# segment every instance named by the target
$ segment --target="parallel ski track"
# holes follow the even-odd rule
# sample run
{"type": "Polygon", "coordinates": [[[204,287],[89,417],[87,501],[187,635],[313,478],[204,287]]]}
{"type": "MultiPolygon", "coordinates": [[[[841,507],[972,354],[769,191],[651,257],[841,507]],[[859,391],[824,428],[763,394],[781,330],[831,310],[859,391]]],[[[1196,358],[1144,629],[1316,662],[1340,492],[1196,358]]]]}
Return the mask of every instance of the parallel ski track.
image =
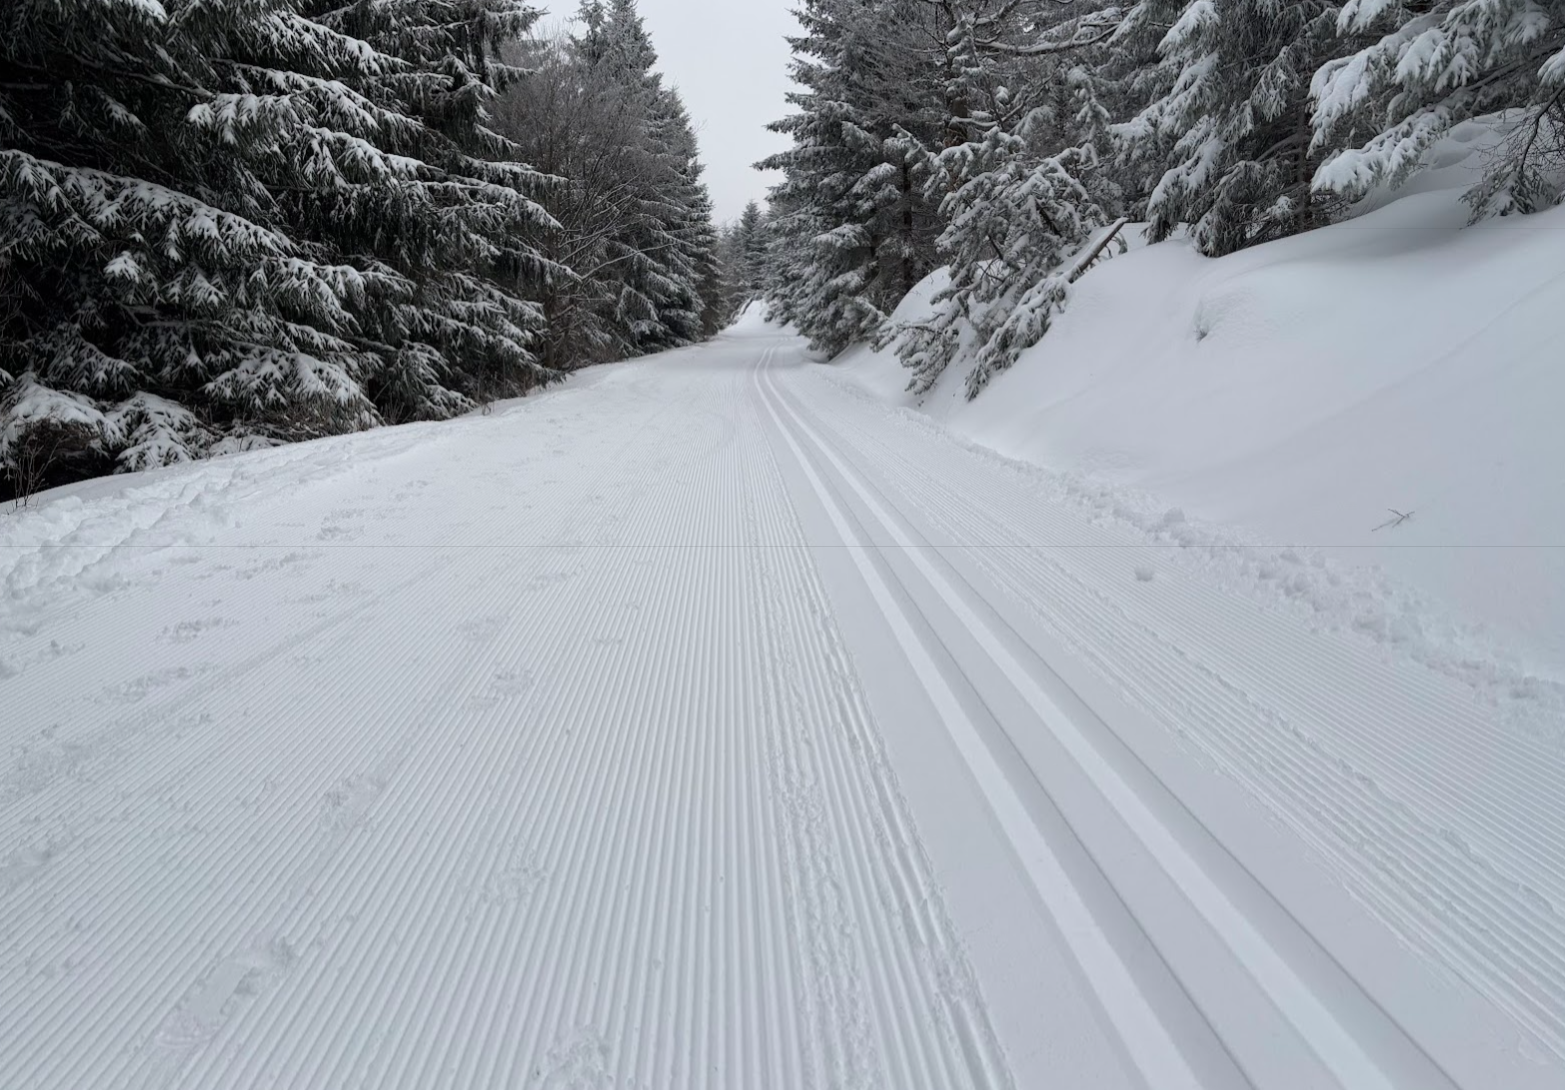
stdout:
{"type": "MultiPolygon", "coordinates": [[[[759,420],[748,375],[715,367],[656,384],[635,428],[605,446],[593,481],[527,493],[553,521],[527,530],[558,547],[376,554],[378,592],[311,622],[280,622],[289,637],[231,667],[168,684],[127,715],[82,700],[66,722],[76,763],[64,773],[0,786],[0,831],[34,829],[71,815],[47,864],[1,891],[0,1081],[38,1087],[457,1086],[792,1087],[881,1086],[1009,1090],[1009,1074],[841,644],[759,420]],[[29,967],[54,964],[65,973],[40,978],[29,967]]],[[[267,591],[263,580],[230,586],[229,613],[259,614],[267,591]]],[[[358,570],[367,557],[347,548],[310,560],[317,575],[358,570]]],[[[18,714],[34,726],[50,721],[49,690],[34,688],[18,714]]],[[[107,603],[88,603],[77,622],[88,627],[107,603]]],[[[148,629],[179,620],[175,605],[148,629]]]]}
{"type": "MultiPolygon", "coordinates": [[[[163,531],[134,498],[84,510],[76,552],[43,542],[9,573],[20,602],[7,652],[29,665],[4,688],[0,775],[0,1087],[367,1087],[1015,1089],[1004,1054],[897,781],[814,556],[842,545],[879,608],[1141,1078],[1150,1087],[1483,1085],[1483,1066],[1455,1072],[1283,902],[1091,707],[1059,699],[1042,646],[1057,643],[1276,815],[1388,927],[1565,1058],[1565,757],[1510,732],[1452,683],[1188,579],[1178,560],[1063,503],[1038,501],[1039,479],[839,388],[805,398],[812,377],[781,338],[753,354],[701,349],[617,371],[562,421],[519,413],[514,450],[502,419],[481,423],[486,444],[365,441],[366,461],[301,448],[147,493],[246,513],[247,530],[212,531],[232,548],[137,562],[129,584],[96,588],[97,562],[163,531]],[[332,507],[345,544],[291,549],[287,537],[332,507]],[[808,541],[796,502],[826,511],[836,539],[808,541]],[[355,549],[367,536],[426,548],[355,549]],[[268,478],[296,472],[300,496],[268,478]],[[185,623],[195,639],[155,642],[185,623]]],[[[176,510],[167,529],[176,551],[190,529],[176,510]]]]}
{"type": "MultiPolygon", "coordinates": [[[[1072,723],[1068,714],[1028,678],[1029,666],[1014,660],[1005,672],[1038,714],[1038,726],[1055,734],[1078,768],[1146,843],[1148,851],[1226,944],[1231,955],[1258,984],[1339,1084],[1352,1087],[1395,1086],[1412,1077],[1420,1086],[1453,1085],[1417,1043],[1405,1037],[1389,1049],[1385,1041],[1401,1032],[1364,996],[1342,1008],[1345,981],[1338,979],[1330,991],[1318,991],[1310,982],[1331,959],[1316,947],[1310,973],[1301,976],[1291,959],[1310,949],[1310,939],[1297,931],[1280,947],[1247,917],[1244,907],[1265,896],[1242,869],[1216,876],[1183,843],[1199,825],[1186,820],[1175,831],[1098,750],[1090,732],[1072,723]],[[1380,1020],[1372,1043],[1357,1036],[1368,1011],[1380,1020]],[[1252,886],[1238,897],[1227,887],[1237,875],[1252,886]]],[[[1006,802],[1004,775],[971,727],[960,727],[964,716],[953,700],[946,699],[948,725],[969,738],[963,750],[987,788],[1023,859],[1043,868],[1037,877],[1039,891],[1077,948],[1087,974],[1131,1055],[1151,1085],[1200,1085],[1197,1075],[1183,1064],[1170,1033],[1138,993],[1113,949],[1103,949],[1088,921],[1070,922],[1082,907],[1057,888],[1065,876],[1017,806],[1006,802]]],[[[976,592],[948,581],[959,578],[890,514],[886,495],[859,477],[834,444],[806,421],[807,411],[766,374],[759,383],[778,423],[808,471],[824,503],[841,511],[838,524],[849,544],[863,556],[880,540],[908,555],[929,587],[947,601],[958,619],[997,663],[1010,660],[1013,632],[989,631],[990,622],[963,604],[963,596],[976,592]],[[856,493],[858,514],[872,519],[870,538],[857,539],[844,522],[843,496],[856,493]],[[836,479],[835,498],[822,483],[818,473],[836,479]]],[[[863,562],[866,579],[881,583],[901,578],[884,564],[877,566],[863,562]]],[[[944,683],[937,676],[925,680],[938,703],[944,683]]],[[[1269,930],[1274,932],[1287,913],[1272,910],[1269,930]]],[[[1220,849],[1202,829],[1205,855],[1220,849]]],[[[918,636],[909,636],[909,653],[919,657],[918,636]]],[[[890,612],[903,609],[883,595],[881,604],[890,612]]],[[[926,629],[923,639],[941,639],[926,629]]],[[[923,670],[938,675],[931,661],[923,670]]]]}
{"type": "Polygon", "coordinates": [[[1246,785],[1343,875],[1353,893],[1411,945],[1461,976],[1565,1058],[1565,795],[1565,763],[1557,751],[1505,728],[1455,682],[1415,667],[1397,667],[1328,635],[1314,634],[1170,572],[1149,586],[1129,578],[1134,542],[1054,504],[1032,500],[1027,479],[948,442],[937,453],[920,427],[888,426],[883,409],[850,398],[822,400],[825,424],[858,465],[871,465],[885,488],[929,527],[943,549],[965,558],[1118,686],[1246,785]],[[951,475],[950,458],[970,460],[985,470],[951,475]],[[1331,687],[1305,685],[1306,678],[1332,677],[1331,687]],[[1252,651],[1269,648],[1263,667],[1252,651]]]}

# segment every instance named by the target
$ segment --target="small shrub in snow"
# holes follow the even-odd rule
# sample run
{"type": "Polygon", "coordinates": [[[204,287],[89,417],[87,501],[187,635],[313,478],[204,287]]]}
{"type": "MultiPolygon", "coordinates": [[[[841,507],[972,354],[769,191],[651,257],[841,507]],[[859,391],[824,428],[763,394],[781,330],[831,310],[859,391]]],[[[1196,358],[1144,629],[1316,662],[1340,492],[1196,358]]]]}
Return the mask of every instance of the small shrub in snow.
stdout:
{"type": "Polygon", "coordinates": [[[104,414],[86,397],[47,388],[30,372],[13,383],[10,391],[0,402],[0,499],[13,499],[24,502],[36,492],[98,471],[111,463],[107,450],[121,439],[119,423],[104,414]]]}

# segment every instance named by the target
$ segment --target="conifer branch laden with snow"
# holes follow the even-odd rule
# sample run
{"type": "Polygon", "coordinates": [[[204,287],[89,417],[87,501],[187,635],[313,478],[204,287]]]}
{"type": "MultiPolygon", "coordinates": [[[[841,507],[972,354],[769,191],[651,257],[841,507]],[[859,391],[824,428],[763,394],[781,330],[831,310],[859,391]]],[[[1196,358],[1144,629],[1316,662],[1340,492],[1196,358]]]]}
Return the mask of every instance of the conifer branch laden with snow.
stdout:
{"type": "Polygon", "coordinates": [[[716,329],[716,239],[692,134],[677,97],[659,85],[632,0],[616,0],[606,19],[625,34],[616,56],[637,99],[636,134],[658,169],[644,176],[632,225],[591,254],[567,260],[544,242],[568,233],[549,206],[572,181],[531,167],[512,97],[531,70],[514,61],[540,12],[519,0],[388,0],[351,6],[316,0],[15,0],[0,18],[0,346],[0,490],[22,488],[12,452],[30,429],[59,426],[83,445],[60,479],[116,468],[133,470],[235,449],[417,419],[442,419],[551,381],[573,366],[694,340],[716,329]],[[583,290],[582,260],[603,280],[590,288],[629,333],[558,353],[550,329],[555,289],[583,290]]]}
{"type": "Polygon", "coordinates": [[[795,146],[760,165],[785,172],[772,196],[767,291],[773,314],[805,331],[818,351],[831,355],[856,342],[896,348],[918,393],[930,390],[955,360],[965,361],[969,397],[1045,335],[1082,271],[1065,268],[1105,223],[1139,220],[1150,243],[1178,241],[1214,258],[1354,216],[1369,193],[1394,189],[1430,166],[1433,146],[1462,122],[1486,169],[1467,195],[1474,219],[1551,208],[1565,195],[1565,0],[1138,0],[1124,5],[1098,0],[809,0],[794,47],[795,114],[774,124],[795,146]],[[908,322],[887,321],[913,286],[911,275],[938,267],[945,277],[908,322]]]}
{"type": "Polygon", "coordinates": [[[1344,41],[1373,40],[1322,66],[1312,77],[1314,147],[1332,151],[1314,177],[1315,188],[1356,199],[1375,186],[1398,186],[1424,166],[1425,153],[1458,122],[1492,116],[1494,133],[1483,178],[1466,194],[1475,218],[1536,211],[1558,204],[1565,186],[1565,4],[1555,0],[1448,0],[1416,4],[1387,0],[1346,0],[1335,23],[1344,41]]]}

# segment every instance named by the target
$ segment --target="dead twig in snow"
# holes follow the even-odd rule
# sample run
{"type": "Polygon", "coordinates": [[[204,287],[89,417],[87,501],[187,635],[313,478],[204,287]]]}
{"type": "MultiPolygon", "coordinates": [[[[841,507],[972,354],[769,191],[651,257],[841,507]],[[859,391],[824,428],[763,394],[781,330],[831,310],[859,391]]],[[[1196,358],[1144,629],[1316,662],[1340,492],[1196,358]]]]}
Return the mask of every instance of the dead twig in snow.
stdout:
{"type": "Polygon", "coordinates": [[[1382,529],[1389,528],[1394,528],[1401,525],[1413,517],[1416,511],[1402,512],[1395,509],[1388,509],[1395,517],[1373,528],[1371,532],[1377,532],[1382,529]]]}

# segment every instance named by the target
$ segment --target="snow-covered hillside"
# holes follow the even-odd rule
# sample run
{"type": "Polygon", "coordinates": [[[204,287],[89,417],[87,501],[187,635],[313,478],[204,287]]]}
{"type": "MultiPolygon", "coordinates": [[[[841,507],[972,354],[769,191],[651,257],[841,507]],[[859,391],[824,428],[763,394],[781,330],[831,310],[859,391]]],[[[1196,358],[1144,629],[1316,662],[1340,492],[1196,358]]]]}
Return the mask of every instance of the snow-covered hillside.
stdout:
{"type": "MultiPolygon", "coordinates": [[[[1213,260],[1178,242],[1131,250],[1085,275],[1052,331],[973,402],[964,400],[960,360],[922,400],[903,394],[907,375],[892,355],[857,348],[840,360],[848,374],[894,403],[915,406],[969,439],[1007,455],[1080,476],[1082,486],[1113,485],[1113,507],[1153,527],[1175,506],[1188,518],[1178,532],[1192,543],[1245,541],[1273,546],[1271,553],[1322,554],[1338,565],[1336,579],[1288,583],[1289,564],[1260,563],[1277,574],[1278,592],[1318,606],[1324,615],[1460,667],[1516,658],[1519,672],[1565,675],[1565,427],[1565,367],[1560,367],[1557,326],[1565,304],[1564,209],[1466,226],[1469,209],[1457,199],[1482,166],[1471,147],[1486,130],[1468,124],[1433,153],[1432,169],[1401,193],[1376,197],[1368,214],[1342,224],[1213,260]]],[[[938,283],[926,281],[900,314],[915,319],[938,283]]]]}

